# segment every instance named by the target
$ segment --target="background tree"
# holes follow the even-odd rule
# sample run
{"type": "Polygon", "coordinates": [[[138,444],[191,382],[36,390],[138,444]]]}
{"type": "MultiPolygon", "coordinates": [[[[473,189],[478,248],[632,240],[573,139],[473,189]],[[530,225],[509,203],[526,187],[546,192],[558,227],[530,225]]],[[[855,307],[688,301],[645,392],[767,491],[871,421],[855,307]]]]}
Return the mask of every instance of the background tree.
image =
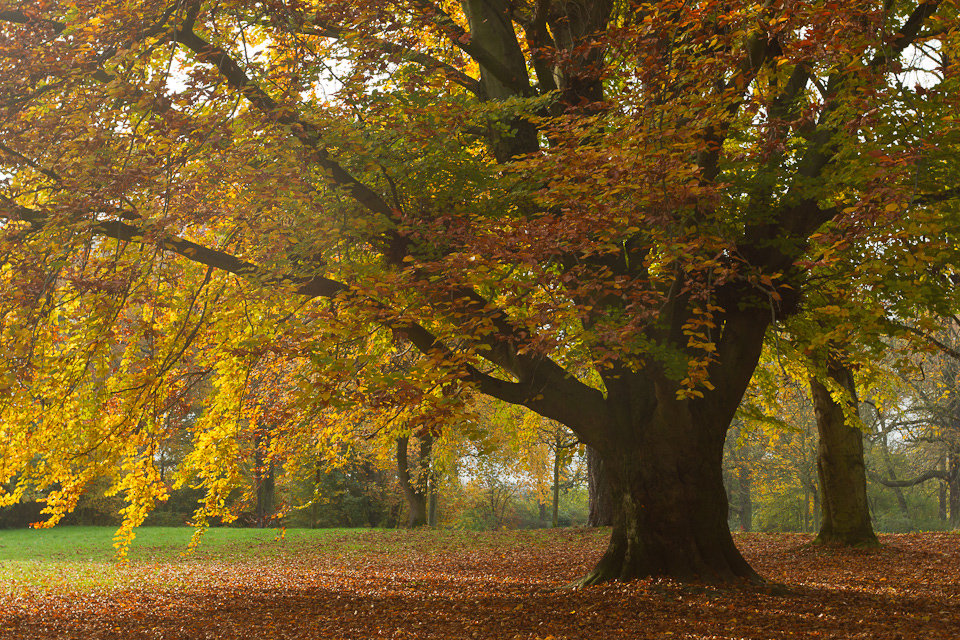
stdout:
{"type": "MultiPolygon", "coordinates": [[[[742,488],[735,478],[743,474],[750,474],[751,521],[759,531],[789,530],[807,532],[820,530],[820,491],[817,467],[818,453],[817,423],[808,380],[802,367],[792,377],[770,349],[769,357],[757,371],[732,433],[738,438],[728,446],[725,468],[730,479],[727,490],[742,488]]],[[[739,509],[744,498],[740,494],[734,503],[739,509]]]]}
{"type": "Polygon", "coordinates": [[[872,416],[878,426],[880,462],[872,475],[875,480],[895,493],[902,514],[909,523],[910,516],[902,490],[933,480],[937,480],[941,517],[953,528],[957,528],[960,500],[957,445],[958,405],[955,392],[959,355],[956,350],[956,319],[941,319],[942,328],[936,332],[921,331],[913,325],[915,334],[928,343],[929,350],[902,365],[898,381],[885,397],[871,404],[872,416]],[[910,456],[907,469],[897,469],[892,452],[894,448],[910,456]]]}

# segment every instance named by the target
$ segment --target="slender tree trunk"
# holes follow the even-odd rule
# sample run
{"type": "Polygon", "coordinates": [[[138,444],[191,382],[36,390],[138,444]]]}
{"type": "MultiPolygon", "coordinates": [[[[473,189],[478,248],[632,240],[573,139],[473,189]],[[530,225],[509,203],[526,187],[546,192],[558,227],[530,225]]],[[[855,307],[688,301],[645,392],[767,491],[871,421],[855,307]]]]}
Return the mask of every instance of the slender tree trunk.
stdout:
{"type": "Polygon", "coordinates": [[[821,527],[821,523],[822,507],[820,501],[820,493],[817,486],[812,486],[811,491],[813,498],[813,530],[819,531],[821,527]]]}
{"type": "Polygon", "coordinates": [[[255,439],[255,475],[254,480],[256,484],[256,528],[266,528],[273,518],[275,511],[275,475],[273,461],[267,462],[265,452],[267,444],[264,436],[258,434],[255,439]]]}
{"type": "Polygon", "coordinates": [[[742,531],[752,531],[752,476],[751,471],[746,461],[740,459],[738,467],[738,512],[740,527],[742,531]]]}
{"type": "Polygon", "coordinates": [[[433,455],[434,435],[424,434],[420,436],[420,443],[418,463],[418,480],[417,484],[419,491],[423,494],[426,507],[426,525],[431,526],[436,526],[437,498],[435,488],[435,480],[433,466],[433,455]]]}
{"type": "MultiPolygon", "coordinates": [[[[813,397],[819,435],[818,460],[818,474],[820,482],[822,522],[815,543],[841,544],[851,546],[873,546],[878,544],[871,522],[866,489],[866,475],[863,454],[863,434],[856,426],[847,424],[843,406],[835,401],[827,387],[815,378],[811,378],[810,383],[813,397]]],[[[828,376],[851,396],[849,411],[856,412],[856,397],[852,373],[838,362],[829,362],[828,376]]]]}
{"type": "Polygon", "coordinates": [[[427,524],[431,527],[438,527],[438,497],[435,482],[431,477],[428,487],[428,513],[427,524]]]}
{"type": "MultiPolygon", "coordinates": [[[[940,521],[945,523],[948,517],[947,504],[947,482],[941,481],[938,488],[939,517],[940,521]]],[[[940,457],[939,469],[946,472],[947,468],[946,461],[946,455],[940,457]]]]}
{"type": "Polygon", "coordinates": [[[960,457],[953,453],[950,453],[947,459],[947,465],[949,473],[948,487],[949,511],[951,528],[954,530],[960,529],[960,457]]]}
{"type": "Polygon", "coordinates": [[[319,501],[318,501],[323,472],[320,462],[318,460],[315,467],[314,482],[314,489],[313,498],[310,511],[311,513],[311,529],[315,529],[318,527],[319,513],[319,501]]]}
{"type": "Polygon", "coordinates": [[[558,447],[554,450],[553,473],[552,510],[552,527],[556,529],[559,525],[559,491],[561,455],[562,455],[558,447]]]}
{"type": "Polygon", "coordinates": [[[275,471],[272,462],[268,466],[266,472],[260,480],[257,491],[257,528],[263,528],[268,527],[273,519],[276,510],[275,503],[275,471]]]}
{"type": "Polygon", "coordinates": [[[612,526],[614,506],[610,484],[601,458],[598,452],[591,447],[586,447],[589,503],[588,526],[593,527],[599,527],[612,526]]]}
{"type": "MultiPolygon", "coordinates": [[[[895,481],[896,477],[889,451],[887,435],[885,430],[881,435],[879,441],[881,449],[881,453],[889,480],[895,481]]],[[[910,518],[908,506],[902,489],[896,485],[890,488],[892,488],[896,497],[900,514],[910,523],[910,518]]]]}

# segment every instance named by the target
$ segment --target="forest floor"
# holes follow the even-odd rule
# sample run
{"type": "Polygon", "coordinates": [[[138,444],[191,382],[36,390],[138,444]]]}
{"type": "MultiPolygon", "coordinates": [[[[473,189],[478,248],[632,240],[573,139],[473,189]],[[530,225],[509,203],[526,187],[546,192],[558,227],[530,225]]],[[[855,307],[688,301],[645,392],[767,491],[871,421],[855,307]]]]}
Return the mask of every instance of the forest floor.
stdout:
{"type": "Polygon", "coordinates": [[[0,638],[154,639],[313,638],[537,639],[542,640],[625,638],[715,639],[848,638],[948,640],[960,637],[960,535],[935,533],[881,536],[882,548],[862,551],[807,547],[810,536],[786,534],[740,534],[736,540],[749,562],[772,583],[785,586],[724,589],[683,586],[665,580],[616,583],[574,591],[558,589],[590,569],[605,547],[606,532],[584,528],[551,531],[470,533],[437,531],[344,533],[288,546],[258,542],[251,549],[219,559],[199,555],[171,557],[140,552],[131,563],[55,560],[0,560],[0,638]]]}

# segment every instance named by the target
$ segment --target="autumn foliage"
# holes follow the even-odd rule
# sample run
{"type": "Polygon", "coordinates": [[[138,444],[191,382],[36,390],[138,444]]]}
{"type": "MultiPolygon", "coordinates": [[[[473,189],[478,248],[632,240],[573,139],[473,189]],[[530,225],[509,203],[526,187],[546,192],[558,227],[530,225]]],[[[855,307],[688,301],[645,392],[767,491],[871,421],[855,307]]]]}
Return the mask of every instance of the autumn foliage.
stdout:
{"type": "MultiPolygon", "coordinates": [[[[839,296],[838,311],[858,304],[859,291],[897,281],[904,308],[928,307],[953,272],[958,124],[957,8],[953,2],[562,2],[443,1],[227,2],[43,2],[0,5],[0,218],[0,314],[3,503],[42,491],[51,525],[75,506],[86,485],[105,475],[126,501],[119,547],[172,488],[154,464],[164,446],[186,435],[190,448],[171,486],[205,489],[194,520],[230,519],[229,497],[253,491],[243,479],[281,465],[291,472],[320,457],[329,464],[356,442],[395,443],[410,435],[450,440],[475,437],[469,402],[477,393],[526,408],[565,425],[603,459],[617,508],[609,549],[583,584],[655,576],[732,581],[760,579],[730,538],[720,462],[726,433],[760,359],[769,328],[818,305],[820,292],[839,296]],[[899,258],[880,284],[872,264],[899,258]]],[[[833,337],[816,323],[807,325],[814,341],[833,337]]]]}

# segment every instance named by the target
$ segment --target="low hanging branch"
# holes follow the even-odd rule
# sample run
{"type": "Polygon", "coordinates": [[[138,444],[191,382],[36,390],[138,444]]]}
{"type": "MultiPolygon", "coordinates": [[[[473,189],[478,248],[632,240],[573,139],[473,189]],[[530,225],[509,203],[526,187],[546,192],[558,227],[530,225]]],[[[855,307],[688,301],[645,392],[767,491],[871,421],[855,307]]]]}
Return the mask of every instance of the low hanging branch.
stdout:
{"type": "Polygon", "coordinates": [[[935,469],[926,471],[918,476],[914,478],[906,480],[899,480],[887,479],[872,471],[868,472],[872,480],[892,488],[906,488],[918,485],[933,479],[937,479],[946,482],[951,481],[951,475],[948,471],[936,470],[935,469]]]}

